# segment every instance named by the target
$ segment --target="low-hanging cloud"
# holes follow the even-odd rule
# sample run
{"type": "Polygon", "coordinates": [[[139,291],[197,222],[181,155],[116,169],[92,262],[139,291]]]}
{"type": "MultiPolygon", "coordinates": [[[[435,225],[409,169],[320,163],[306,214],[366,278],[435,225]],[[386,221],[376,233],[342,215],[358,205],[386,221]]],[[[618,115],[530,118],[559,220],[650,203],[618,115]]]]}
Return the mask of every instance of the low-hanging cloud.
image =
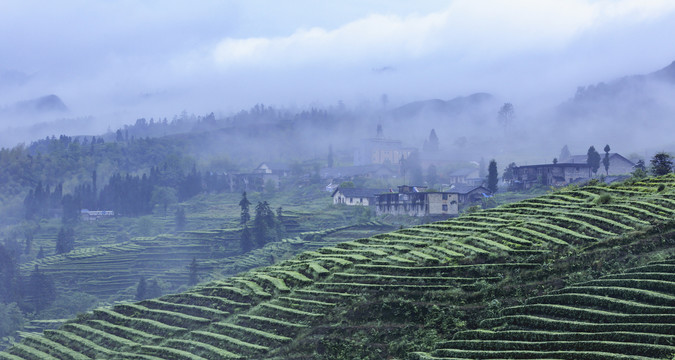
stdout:
{"type": "MultiPolygon", "coordinates": [[[[385,92],[392,106],[410,101],[434,98],[448,99],[476,92],[487,92],[517,104],[522,115],[525,99],[542,107],[558,103],[572,95],[576,86],[605,81],[622,75],[652,71],[675,59],[675,47],[663,35],[675,32],[675,2],[664,0],[512,0],[486,0],[426,1],[422,4],[346,1],[347,6],[304,0],[283,3],[219,1],[202,1],[192,4],[159,0],[94,2],[75,0],[46,3],[32,0],[0,2],[0,73],[26,74],[23,80],[0,85],[0,107],[50,94],[57,94],[71,110],[73,118],[93,115],[102,131],[145,117],[171,117],[183,110],[200,114],[235,111],[259,103],[278,105],[336,104],[341,99],[351,106],[365,100],[377,103],[385,92]]],[[[8,120],[0,119],[0,127],[17,127],[8,120]]]]}

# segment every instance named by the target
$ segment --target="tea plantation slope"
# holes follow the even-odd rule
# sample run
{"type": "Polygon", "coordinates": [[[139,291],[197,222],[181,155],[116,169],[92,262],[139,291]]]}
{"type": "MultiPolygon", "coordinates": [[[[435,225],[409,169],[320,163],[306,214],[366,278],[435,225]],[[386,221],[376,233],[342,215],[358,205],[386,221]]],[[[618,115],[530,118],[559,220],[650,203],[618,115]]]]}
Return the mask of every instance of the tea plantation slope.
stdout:
{"type": "Polygon", "coordinates": [[[193,259],[197,260],[201,278],[208,278],[233,275],[239,272],[270,263],[270,256],[281,257],[288,253],[296,253],[303,248],[311,249],[320,244],[331,244],[336,242],[331,236],[341,239],[351,239],[391,230],[391,226],[374,221],[371,222],[297,234],[299,241],[287,241],[283,243],[271,243],[269,247],[242,254],[240,247],[240,229],[219,229],[204,231],[187,231],[177,234],[167,234],[150,237],[137,237],[125,242],[78,249],[65,254],[55,255],[21,265],[21,270],[26,277],[37,266],[45,274],[57,279],[59,290],[64,291],[78,291],[96,296],[100,299],[128,299],[133,292],[141,276],[162,281],[172,289],[176,289],[187,284],[189,279],[188,266],[193,259]],[[303,241],[299,238],[310,238],[312,241],[303,241]]]}
{"type": "MultiPolygon", "coordinates": [[[[659,232],[665,224],[671,227],[675,209],[674,176],[668,176],[637,183],[611,187],[592,187],[566,191],[441,222],[318,248],[277,264],[204,285],[187,292],[132,304],[123,304],[82,315],[55,331],[46,331],[43,337],[32,337],[0,354],[0,359],[82,358],[137,359],[315,358],[358,358],[361,350],[368,354],[402,355],[411,350],[428,351],[418,356],[446,356],[431,342],[397,344],[396,339],[419,339],[438,338],[466,327],[471,318],[462,315],[456,304],[469,304],[485,297],[499,299],[502,291],[516,291],[540,280],[534,276],[564,255],[570,257],[603,242],[633,233],[659,232]],[[366,345],[356,343],[355,335],[367,341],[366,345]]],[[[625,309],[650,304],[651,314],[667,314],[669,281],[657,272],[642,267],[633,278],[611,277],[580,285],[592,289],[603,287],[616,290],[631,285],[646,298],[630,298],[637,303],[616,301],[625,309]],[[638,282],[649,284],[639,288],[638,282]]],[[[574,316],[614,316],[618,311],[598,311],[579,309],[574,316]]],[[[532,303],[533,315],[543,308],[547,303],[532,303]]],[[[517,316],[523,308],[513,307],[507,316],[517,316]]],[[[653,344],[650,349],[656,351],[668,345],[653,344]]],[[[618,346],[617,355],[630,350],[618,346]]],[[[556,356],[534,356],[538,358],[561,358],[556,356]]],[[[643,330],[642,334],[660,333],[643,330]]],[[[601,295],[588,291],[587,296],[601,295]]],[[[659,326],[673,326],[667,322],[659,326]]]]}
{"type": "Polygon", "coordinates": [[[501,312],[501,316],[485,320],[481,324],[483,329],[458,332],[451,341],[440,343],[437,350],[430,353],[416,353],[418,359],[494,359],[498,358],[521,359],[544,358],[567,359],[664,359],[675,353],[675,258],[628,270],[621,274],[606,276],[596,280],[579,283],[553,292],[548,295],[529,298],[525,305],[504,308],[501,312]]]}

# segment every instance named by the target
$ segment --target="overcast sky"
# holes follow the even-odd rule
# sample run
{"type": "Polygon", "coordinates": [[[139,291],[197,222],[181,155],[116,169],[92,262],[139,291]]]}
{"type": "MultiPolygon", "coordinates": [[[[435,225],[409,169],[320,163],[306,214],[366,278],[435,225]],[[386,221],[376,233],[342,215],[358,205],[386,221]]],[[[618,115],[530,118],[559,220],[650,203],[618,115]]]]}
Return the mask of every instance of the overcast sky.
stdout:
{"type": "Polygon", "coordinates": [[[429,98],[447,99],[484,90],[514,103],[557,103],[573,95],[577,86],[609,80],[624,75],[655,71],[675,60],[675,0],[628,0],[606,1],[563,0],[501,0],[413,1],[371,0],[324,1],[308,0],[271,1],[63,0],[58,1],[2,0],[0,4],[0,108],[18,101],[49,94],[59,95],[75,116],[91,115],[116,127],[142,117],[172,116],[183,110],[197,114],[231,112],[260,103],[281,106],[331,105],[342,99],[347,105],[376,100],[385,92],[393,104],[429,98]]]}

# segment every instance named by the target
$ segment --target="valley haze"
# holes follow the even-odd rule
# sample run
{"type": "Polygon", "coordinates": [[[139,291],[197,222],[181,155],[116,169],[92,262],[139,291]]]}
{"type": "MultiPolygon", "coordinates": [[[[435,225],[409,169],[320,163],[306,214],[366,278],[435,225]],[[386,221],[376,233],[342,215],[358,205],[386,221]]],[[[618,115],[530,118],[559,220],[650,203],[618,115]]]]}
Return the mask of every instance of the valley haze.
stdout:
{"type": "MultiPolygon", "coordinates": [[[[205,1],[190,5],[176,1],[45,2],[33,1],[4,1],[0,8],[0,48],[5,49],[0,64],[0,146],[9,147],[50,135],[97,135],[133,123],[139,118],[172,119],[184,112],[202,117],[212,112],[221,119],[260,103],[292,113],[313,109],[333,109],[345,105],[360,126],[345,126],[330,139],[337,144],[341,138],[365,138],[373,135],[375,124],[384,122],[386,135],[417,147],[434,127],[442,142],[449,144],[461,137],[483,137],[483,157],[497,156],[514,150],[512,144],[520,144],[518,153],[547,153],[530,161],[544,161],[566,144],[580,152],[592,144],[612,143],[622,153],[653,151],[672,147],[673,78],[661,77],[640,88],[631,85],[603,95],[591,109],[587,102],[570,111],[578,87],[620,83],[624,76],[653,73],[675,61],[675,46],[666,36],[675,32],[675,4],[668,1],[553,1],[473,1],[461,0],[414,3],[398,1],[348,1],[339,3],[242,1],[205,1]],[[446,101],[485,92],[493,98],[481,108],[449,115],[435,110],[390,123],[394,110],[409,103],[438,99],[446,101]],[[511,136],[502,136],[496,143],[496,112],[506,101],[515,105],[516,118],[511,136]],[[52,101],[49,107],[29,107],[46,99],[52,101]]],[[[314,152],[326,152],[326,142],[322,140],[314,152]]]]}

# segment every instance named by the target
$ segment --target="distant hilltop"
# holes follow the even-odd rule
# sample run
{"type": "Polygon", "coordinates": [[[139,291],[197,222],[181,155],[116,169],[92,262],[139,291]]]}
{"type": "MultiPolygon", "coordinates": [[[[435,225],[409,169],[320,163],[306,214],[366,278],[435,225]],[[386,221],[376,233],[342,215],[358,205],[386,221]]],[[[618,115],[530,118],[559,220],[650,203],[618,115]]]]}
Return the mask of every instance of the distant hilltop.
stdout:
{"type": "Polygon", "coordinates": [[[62,100],[57,95],[52,94],[33,99],[21,101],[16,103],[7,109],[10,112],[20,115],[28,115],[35,114],[52,113],[56,112],[61,113],[67,112],[68,108],[62,100]]]}
{"type": "Polygon", "coordinates": [[[633,119],[645,113],[652,116],[665,115],[669,116],[671,105],[662,99],[669,99],[675,89],[675,60],[669,65],[653,73],[626,76],[607,82],[602,82],[592,85],[578,87],[574,97],[560,105],[559,112],[565,116],[584,116],[601,115],[617,117],[627,117],[633,119]]]}
{"type": "Polygon", "coordinates": [[[455,115],[465,112],[469,112],[482,105],[489,104],[495,100],[491,94],[485,93],[475,93],[468,96],[461,96],[447,101],[436,99],[420,101],[409,103],[392,110],[392,115],[396,118],[409,118],[424,114],[455,115]]]}

